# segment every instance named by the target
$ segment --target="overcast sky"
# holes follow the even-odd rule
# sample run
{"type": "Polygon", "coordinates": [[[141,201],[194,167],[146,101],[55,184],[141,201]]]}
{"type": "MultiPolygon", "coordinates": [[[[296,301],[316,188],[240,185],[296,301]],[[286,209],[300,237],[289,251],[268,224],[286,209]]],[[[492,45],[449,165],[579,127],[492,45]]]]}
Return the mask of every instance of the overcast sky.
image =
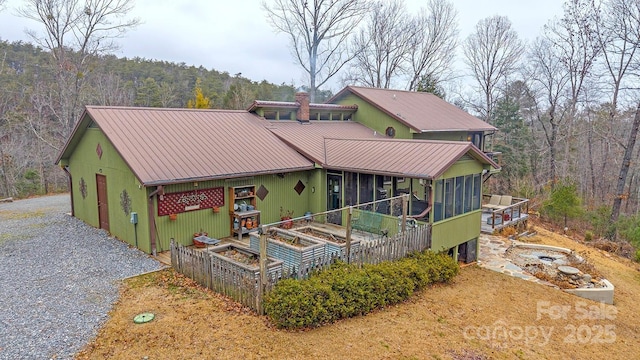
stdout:
{"type": "MultiPolygon", "coordinates": [[[[298,85],[303,84],[303,74],[295,64],[288,48],[288,40],[284,35],[274,33],[265,19],[265,14],[259,6],[261,0],[137,0],[132,15],[141,19],[142,24],[126,34],[125,38],[117,40],[121,47],[115,54],[120,57],[139,57],[193,65],[228,72],[232,74],[241,73],[245,77],[256,81],[265,80],[275,83],[291,83],[298,85]]],[[[463,39],[471,33],[475,25],[480,19],[497,14],[508,16],[522,39],[533,40],[548,20],[562,15],[562,0],[452,0],[459,13],[460,38],[463,39]]],[[[22,2],[18,0],[8,0],[0,16],[0,40],[29,40],[24,33],[25,28],[41,30],[35,22],[18,17],[14,9],[22,2]]],[[[426,0],[405,0],[409,10],[416,11],[426,4],[426,0]]],[[[337,91],[338,84],[332,84],[332,91],[337,91]]]]}

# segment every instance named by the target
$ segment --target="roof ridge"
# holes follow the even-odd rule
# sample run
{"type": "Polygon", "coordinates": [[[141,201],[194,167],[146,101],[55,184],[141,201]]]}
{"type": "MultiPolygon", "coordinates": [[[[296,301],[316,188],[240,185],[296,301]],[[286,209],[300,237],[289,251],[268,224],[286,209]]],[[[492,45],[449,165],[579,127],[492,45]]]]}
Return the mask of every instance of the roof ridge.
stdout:
{"type": "Polygon", "coordinates": [[[246,113],[250,114],[251,113],[245,110],[231,109],[204,109],[182,108],[172,108],[150,107],[124,106],[115,106],[93,105],[86,105],[85,107],[88,109],[98,109],[121,110],[143,110],[150,111],[148,110],[157,111],[182,111],[205,112],[223,112],[242,113],[246,113]]]}
{"type": "Polygon", "coordinates": [[[388,89],[376,87],[370,87],[351,85],[346,86],[349,88],[356,89],[364,89],[377,91],[394,92],[401,92],[406,93],[417,94],[435,96],[433,93],[416,91],[400,89],[388,89]]]}
{"type": "Polygon", "coordinates": [[[471,142],[465,141],[441,140],[417,139],[409,139],[387,138],[347,138],[329,137],[325,137],[325,139],[330,140],[339,140],[346,141],[344,140],[355,141],[377,141],[400,142],[425,143],[442,144],[462,145],[466,146],[472,143],[471,142]]]}

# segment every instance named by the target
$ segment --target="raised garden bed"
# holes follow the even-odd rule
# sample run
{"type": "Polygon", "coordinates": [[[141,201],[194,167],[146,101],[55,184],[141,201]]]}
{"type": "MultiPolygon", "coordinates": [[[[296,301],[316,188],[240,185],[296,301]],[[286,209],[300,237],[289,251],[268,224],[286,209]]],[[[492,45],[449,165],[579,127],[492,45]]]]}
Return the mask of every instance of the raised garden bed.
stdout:
{"type": "MultiPolygon", "coordinates": [[[[336,255],[343,255],[346,251],[346,237],[320,228],[309,225],[310,226],[305,226],[291,230],[291,233],[299,233],[326,243],[325,249],[325,253],[330,256],[336,255]]],[[[360,248],[360,239],[351,239],[351,252],[360,248]]]]}
{"type": "MultiPolygon", "coordinates": [[[[278,228],[273,228],[268,230],[267,247],[267,255],[280,260],[284,262],[283,266],[288,269],[294,268],[300,269],[303,264],[311,262],[319,258],[324,257],[326,242],[302,234],[278,228]]],[[[259,252],[260,240],[260,236],[256,233],[250,233],[250,248],[259,252]]]]}
{"type": "MultiPolygon", "coordinates": [[[[209,248],[208,252],[211,256],[230,263],[243,269],[259,274],[259,252],[252,249],[232,244],[225,244],[209,248]]],[[[278,276],[282,274],[283,265],[283,261],[269,257],[267,259],[267,271],[270,275],[274,275],[278,276]]]]}

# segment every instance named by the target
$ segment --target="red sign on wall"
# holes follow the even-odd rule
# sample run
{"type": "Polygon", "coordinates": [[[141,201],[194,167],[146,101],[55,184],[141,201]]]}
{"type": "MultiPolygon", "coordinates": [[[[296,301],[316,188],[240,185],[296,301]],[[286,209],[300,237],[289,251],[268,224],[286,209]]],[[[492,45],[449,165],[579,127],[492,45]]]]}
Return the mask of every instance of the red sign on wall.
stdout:
{"type": "Polygon", "coordinates": [[[183,192],[167,193],[158,198],[158,216],[162,216],[196,210],[218,207],[222,207],[224,204],[224,187],[216,187],[218,188],[199,189],[183,192]]]}

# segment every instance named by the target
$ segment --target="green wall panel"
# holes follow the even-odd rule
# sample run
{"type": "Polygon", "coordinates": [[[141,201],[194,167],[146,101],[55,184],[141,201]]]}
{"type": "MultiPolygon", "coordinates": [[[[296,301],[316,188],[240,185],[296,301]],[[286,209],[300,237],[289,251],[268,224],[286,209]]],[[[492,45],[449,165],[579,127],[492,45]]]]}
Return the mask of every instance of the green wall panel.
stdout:
{"type": "Polygon", "coordinates": [[[479,162],[475,160],[459,160],[443,173],[444,174],[437,179],[453,178],[454,177],[481,173],[483,169],[483,165],[479,162]]]}
{"type": "Polygon", "coordinates": [[[99,227],[97,201],[97,195],[96,174],[101,174],[105,176],[107,181],[107,199],[109,212],[110,234],[132,245],[136,244],[136,232],[139,247],[144,251],[149,252],[150,250],[148,226],[144,225],[147,221],[146,192],[109,141],[99,129],[89,128],[79,143],[69,160],[69,170],[72,175],[74,206],[75,216],[94,227],[99,227]],[[138,212],[139,222],[136,229],[130,222],[130,212],[138,212]],[[84,179],[86,186],[86,198],[82,195],[80,187],[80,179],[84,179]],[[99,143],[102,150],[102,157],[99,157],[96,150],[99,143]],[[121,201],[124,190],[128,195],[128,201],[121,201]],[[123,204],[129,203],[129,212],[124,211],[123,204]]]}
{"type": "Polygon", "coordinates": [[[287,211],[293,211],[293,217],[302,217],[306,211],[311,211],[310,204],[310,194],[313,186],[316,186],[316,193],[318,193],[318,187],[309,181],[309,174],[318,170],[311,170],[311,171],[287,173],[282,177],[275,175],[268,175],[257,177],[255,183],[257,189],[263,184],[269,192],[264,200],[257,199],[257,207],[261,212],[261,220],[263,224],[273,223],[280,221],[280,209],[287,211]],[[299,195],[294,188],[299,181],[304,185],[304,189],[299,195]]]}
{"type": "MultiPolygon", "coordinates": [[[[221,207],[219,213],[215,213],[210,209],[196,210],[177,214],[177,219],[172,221],[168,216],[157,217],[156,225],[158,234],[157,239],[157,251],[168,251],[171,238],[184,245],[191,245],[193,234],[201,230],[207,232],[210,237],[223,238],[231,236],[231,224],[229,188],[248,185],[254,185],[257,191],[262,185],[269,191],[263,201],[256,197],[256,208],[261,211],[261,224],[266,224],[280,221],[280,209],[293,211],[295,217],[303,216],[305,212],[309,210],[309,194],[312,186],[309,182],[309,172],[296,172],[294,173],[287,173],[283,176],[273,175],[266,175],[247,178],[199,182],[197,188],[203,189],[207,188],[224,187],[225,206],[221,207]],[[294,188],[300,180],[305,187],[299,195],[294,188]]],[[[196,189],[193,183],[185,183],[165,186],[165,193],[188,191],[196,189]]],[[[154,212],[157,216],[157,196],[154,202],[154,212]]]]}
{"type": "Polygon", "coordinates": [[[317,213],[321,212],[326,211],[327,194],[326,185],[327,187],[326,174],[326,169],[317,169],[309,172],[309,191],[307,192],[308,196],[309,211],[313,213],[317,213]]]}
{"type": "Polygon", "coordinates": [[[358,104],[358,109],[353,116],[353,120],[366,126],[376,131],[381,134],[385,134],[387,127],[394,127],[396,131],[396,138],[412,139],[412,135],[408,127],[394,119],[371,104],[352,94],[349,94],[339,100],[337,104],[346,105],[358,104]]]}
{"type": "MultiPolygon", "coordinates": [[[[156,216],[156,227],[157,231],[156,246],[158,252],[166,251],[170,249],[170,242],[171,238],[175,239],[178,243],[185,245],[192,245],[193,234],[202,230],[208,233],[210,237],[219,238],[229,236],[229,228],[228,193],[224,180],[206,181],[202,182],[177,184],[164,186],[164,190],[165,194],[170,193],[188,191],[192,191],[196,189],[205,189],[219,187],[224,187],[223,191],[224,195],[225,204],[218,213],[214,213],[211,208],[178,213],[176,220],[170,220],[168,215],[162,216],[158,216],[158,196],[154,196],[154,216],[156,216]]],[[[155,188],[149,188],[149,193],[155,191],[155,188]]]]}
{"type": "Polygon", "coordinates": [[[464,214],[435,223],[432,228],[432,249],[435,251],[445,250],[458,245],[475,238],[480,235],[481,219],[481,209],[473,212],[464,214]]]}

